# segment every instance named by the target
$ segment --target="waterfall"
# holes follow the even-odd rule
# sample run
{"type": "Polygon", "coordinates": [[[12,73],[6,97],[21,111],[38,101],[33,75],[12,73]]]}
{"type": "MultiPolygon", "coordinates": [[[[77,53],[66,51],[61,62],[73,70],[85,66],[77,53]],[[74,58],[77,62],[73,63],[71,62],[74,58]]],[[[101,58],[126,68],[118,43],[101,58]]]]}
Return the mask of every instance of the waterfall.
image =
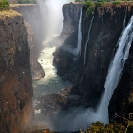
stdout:
{"type": "Polygon", "coordinates": [[[91,30],[94,17],[94,15],[91,20],[89,30],[88,31],[87,40],[85,44],[84,55],[84,64],[85,66],[86,57],[87,45],[88,42],[90,37],[90,32],[91,30]]]}
{"type": "Polygon", "coordinates": [[[81,10],[79,22],[78,34],[78,38],[77,51],[77,55],[81,54],[81,47],[82,33],[81,29],[82,15],[82,8],[81,10]]]}
{"type": "Polygon", "coordinates": [[[109,102],[113,93],[119,82],[121,76],[125,61],[128,57],[129,53],[129,51],[133,38],[133,16],[132,16],[127,26],[122,33],[120,39],[119,37],[118,46],[119,46],[116,53],[114,58],[110,65],[106,79],[104,87],[105,89],[105,91],[99,107],[97,111],[97,112],[100,116],[101,119],[100,120],[101,122],[108,123],[108,108],[109,102]]]}
{"type": "Polygon", "coordinates": [[[126,22],[127,10],[127,9],[126,7],[125,14],[123,24],[123,28],[125,28],[126,22]]]}

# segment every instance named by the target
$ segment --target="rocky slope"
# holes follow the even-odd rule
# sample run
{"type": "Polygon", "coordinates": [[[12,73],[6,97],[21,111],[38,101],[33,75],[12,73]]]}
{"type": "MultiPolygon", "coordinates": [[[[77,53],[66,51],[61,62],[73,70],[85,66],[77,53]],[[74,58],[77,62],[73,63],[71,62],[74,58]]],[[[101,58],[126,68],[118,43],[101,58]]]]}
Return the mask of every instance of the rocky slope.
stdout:
{"type": "Polygon", "coordinates": [[[0,81],[0,132],[7,133],[18,133],[24,129],[28,126],[32,118],[32,88],[30,63],[29,56],[30,58],[30,53],[28,45],[26,28],[24,25],[24,21],[22,15],[16,12],[11,10],[12,11],[5,11],[0,12],[0,65],[0,76],[1,74],[0,81]]]}

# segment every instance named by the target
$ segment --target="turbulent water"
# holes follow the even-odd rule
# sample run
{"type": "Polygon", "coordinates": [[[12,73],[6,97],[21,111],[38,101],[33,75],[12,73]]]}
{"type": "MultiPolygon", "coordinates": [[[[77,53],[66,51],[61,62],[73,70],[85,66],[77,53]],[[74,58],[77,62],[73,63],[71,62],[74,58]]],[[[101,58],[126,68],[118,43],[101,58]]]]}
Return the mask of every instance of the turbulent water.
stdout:
{"type": "Polygon", "coordinates": [[[45,77],[37,81],[34,81],[33,86],[34,92],[34,96],[38,95],[42,95],[55,93],[59,92],[63,89],[67,87],[70,83],[66,81],[65,83],[56,73],[57,72],[56,68],[52,65],[53,63],[53,57],[52,53],[55,52],[56,47],[54,46],[56,46],[54,40],[55,40],[57,36],[53,36],[52,38],[49,38],[43,42],[44,47],[45,48],[41,51],[40,56],[38,60],[42,66],[45,71],[45,77]]]}
{"type": "Polygon", "coordinates": [[[119,82],[121,76],[125,61],[128,57],[129,53],[129,51],[133,38],[133,16],[132,16],[130,21],[129,22],[127,26],[124,30],[119,40],[118,45],[119,46],[113,61],[111,63],[109,68],[107,77],[106,78],[105,87],[105,91],[100,105],[97,113],[99,114],[101,118],[104,118],[99,120],[103,121],[101,122],[108,123],[108,108],[109,102],[114,91],[114,90],[117,86],[119,82]]]}
{"type": "Polygon", "coordinates": [[[94,17],[94,15],[91,20],[90,25],[88,32],[87,39],[85,44],[84,55],[84,64],[85,66],[86,58],[86,54],[87,48],[87,44],[90,38],[90,32],[91,30],[94,17]]]}

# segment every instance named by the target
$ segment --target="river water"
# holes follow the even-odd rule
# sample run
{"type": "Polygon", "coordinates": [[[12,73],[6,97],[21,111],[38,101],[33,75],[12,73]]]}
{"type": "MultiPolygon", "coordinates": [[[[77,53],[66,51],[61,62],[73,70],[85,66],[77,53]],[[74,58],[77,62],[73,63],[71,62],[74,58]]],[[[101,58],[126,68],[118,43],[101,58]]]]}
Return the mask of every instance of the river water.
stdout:
{"type": "Polygon", "coordinates": [[[52,53],[54,53],[56,49],[56,46],[60,43],[57,38],[59,37],[55,35],[47,39],[43,42],[43,49],[40,53],[40,55],[38,59],[38,61],[42,66],[45,71],[45,77],[37,81],[34,81],[33,84],[33,92],[34,96],[41,95],[45,95],[50,94],[57,93],[64,89],[69,85],[71,84],[67,81],[64,81],[56,74],[57,72],[56,68],[52,65],[53,63],[53,57],[52,53]]]}

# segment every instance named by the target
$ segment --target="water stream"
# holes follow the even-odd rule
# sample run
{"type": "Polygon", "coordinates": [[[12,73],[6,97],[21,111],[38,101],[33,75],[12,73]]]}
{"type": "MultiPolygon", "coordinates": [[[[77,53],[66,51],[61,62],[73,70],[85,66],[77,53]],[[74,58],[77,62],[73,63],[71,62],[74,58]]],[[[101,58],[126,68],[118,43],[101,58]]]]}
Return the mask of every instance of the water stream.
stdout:
{"type": "Polygon", "coordinates": [[[90,33],[92,26],[93,21],[94,19],[94,15],[91,20],[90,25],[88,32],[87,39],[85,44],[84,55],[84,65],[85,67],[86,57],[87,45],[88,42],[90,38],[90,33]]]}
{"type": "Polygon", "coordinates": [[[56,49],[57,44],[56,46],[55,40],[56,38],[56,43],[57,41],[56,37],[57,38],[59,36],[55,36],[51,37],[47,39],[43,42],[43,45],[44,49],[42,50],[38,59],[39,62],[42,66],[45,71],[45,77],[37,81],[35,81],[33,82],[34,96],[41,95],[51,94],[60,92],[61,90],[66,88],[66,87],[71,84],[70,83],[66,81],[64,81],[56,74],[57,72],[56,68],[52,65],[53,63],[53,57],[52,53],[54,53],[56,49]]]}
{"type": "Polygon", "coordinates": [[[118,45],[119,46],[116,53],[114,58],[109,67],[109,68],[105,83],[105,91],[99,107],[97,112],[100,116],[101,119],[99,120],[105,123],[108,123],[108,108],[109,102],[113,93],[117,86],[121,77],[121,76],[125,61],[128,57],[129,53],[129,49],[130,49],[133,38],[133,16],[132,16],[128,24],[122,33],[121,37],[119,38],[118,45]]]}
{"type": "Polygon", "coordinates": [[[78,33],[78,38],[77,51],[77,55],[81,54],[81,47],[82,33],[81,29],[82,17],[82,8],[81,10],[79,22],[78,33]]]}

